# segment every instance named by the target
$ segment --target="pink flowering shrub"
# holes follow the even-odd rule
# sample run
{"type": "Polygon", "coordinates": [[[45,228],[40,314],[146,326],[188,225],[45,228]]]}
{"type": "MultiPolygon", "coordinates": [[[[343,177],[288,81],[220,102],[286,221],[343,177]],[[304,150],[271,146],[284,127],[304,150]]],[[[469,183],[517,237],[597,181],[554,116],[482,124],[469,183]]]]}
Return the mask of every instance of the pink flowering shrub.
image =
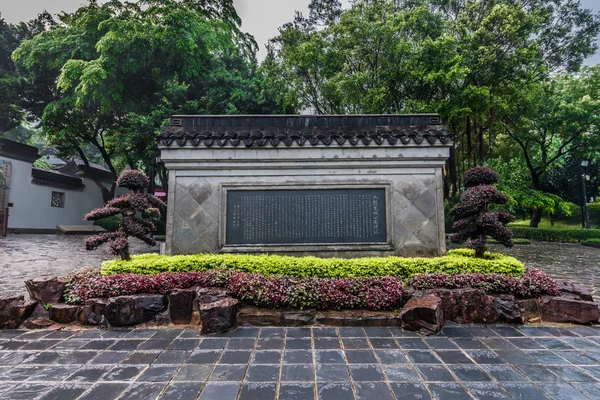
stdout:
{"type": "Polygon", "coordinates": [[[119,176],[117,183],[119,187],[125,187],[133,191],[133,193],[118,197],[106,203],[105,207],[96,209],[85,215],[85,219],[94,221],[121,214],[122,218],[118,229],[114,232],[102,233],[85,239],[86,250],[94,250],[107,242],[113,254],[119,256],[124,260],[130,260],[130,255],[128,237],[136,237],[151,246],[157,245],[151,233],[157,230],[153,223],[137,217],[137,213],[143,213],[152,220],[157,220],[166,210],[166,205],[152,194],[137,192],[148,186],[149,181],[148,177],[139,171],[126,170],[119,176]]]}
{"type": "Polygon", "coordinates": [[[478,274],[480,273],[451,275],[441,274],[421,274],[409,280],[408,285],[418,290],[422,290],[440,288],[452,289],[465,288],[476,288],[483,289],[486,293],[499,294],[512,294],[520,297],[527,298],[538,297],[542,295],[560,295],[557,283],[541,270],[535,269],[529,269],[519,278],[498,274],[478,274]]]}
{"type": "Polygon", "coordinates": [[[515,220],[513,215],[503,212],[497,212],[489,210],[489,204],[504,204],[508,203],[508,197],[499,191],[493,185],[498,181],[498,173],[487,167],[482,166],[470,169],[464,173],[463,180],[466,190],[461,196],[459,204],[452,209],[450,213],[456,221],[452,227],[458,231],[450,237],[452,242],[460,244],[466,242],[470,248],[475,249],[476,257],[483,258],[485,253],[487,236],[490,236],[506,246],[511,248],[514,244],[512,238],[513,232],[504,225],[515,220]]]}
{"type": "Polygon", "coordinates": [[[281,277],[238,272],[222,269],[212,270],[199,273],[164,273],[152,275],[119,274],[102,276],[98,270],[87,269],[71,274],[68,278],[69,282],[65,298],[72,303],[79,303],[87,299],[99,297],[111,297],[144,293],[159,294],[166,294],[175,289],[189,288],[193,286],[212,287],[220,287],[230,290],[235,298],[260,307],[281,308],[351,309],[355,308],[376,310],[400,308],[402,300],[403,289],[401,279],[391,277],[329,279],[281,277]]]}

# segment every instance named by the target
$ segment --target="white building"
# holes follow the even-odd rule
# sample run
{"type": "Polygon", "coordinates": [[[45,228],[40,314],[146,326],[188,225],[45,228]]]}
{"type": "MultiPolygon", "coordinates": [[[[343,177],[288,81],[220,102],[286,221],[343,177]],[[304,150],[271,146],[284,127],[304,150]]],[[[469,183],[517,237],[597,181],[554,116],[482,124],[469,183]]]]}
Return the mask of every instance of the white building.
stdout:
{"type": "Polygon", "coordinates": [[[56,169],[46,170],[34,167],[33,163],[40,157],[37,148],[9,140],[0,138],[0,165],[7,179],[7,189],[0,189],[0,208],[4,209],[8,208],[8,232],[35,233],[54,233],[58,225],[92,225],[83,219],[84,215],[93,209],[103,206],[103,199],[101,191],[95,180],[110,188],[112,180],[112,176],[109,170],[99,165],[91,164],[88,169],[82,161],[70,161],[56,169]]]}

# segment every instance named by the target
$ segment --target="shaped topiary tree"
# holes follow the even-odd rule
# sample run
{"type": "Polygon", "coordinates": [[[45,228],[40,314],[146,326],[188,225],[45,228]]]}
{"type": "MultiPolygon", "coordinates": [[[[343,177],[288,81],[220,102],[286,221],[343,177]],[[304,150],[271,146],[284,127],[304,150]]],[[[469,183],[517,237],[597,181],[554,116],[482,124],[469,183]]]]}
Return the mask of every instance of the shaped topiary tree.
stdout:
{"type": "Polygon", "coordinates": [[[126,170],[118,177],[117,186],[130,189],[133,193],[118,197],[106,203],[104,207],[96,209],[85,215],[85,219],[93,221],[121,214],[121,221],[118,229],[114,232],[102,233],[85,239],[86,250],[93,250],[108,242],[111,252],[125,260],[130,260],[130,254],[128,238],[133,237],[140,239],[150,246],[155,246],[156,242],[152,235],[156,228],[152,222],[136,217],[142,213],[151,220],[160,219],[162,213],[166,211],[166,204],[151,194],[142,192],[148,186],[149,180],[146,175],[136,170],[126,170]]]}
{"type": "Polygon", "coordinates": [[[486,240],[488,235],[509,248],[514,245],[512,231],[504,225],[508,223],[514,221],[515,217],[508,213],[492,211],[488,208],[490,204],[504,204],[508,203],[508,197],[493,186],[498,180],[499,176],[497,172],[487,167],[482,166],[467,170],[463,176],[463,183],[466,189],[460,199],[460,203],[452,209],[450,213],[454,218],[455,222],[453,226],[457,231],[451,238],[451,242],[460,244],[466,242],[470,248],[475,249],[476,257],[483,258],[486,250],[486,240]]]}

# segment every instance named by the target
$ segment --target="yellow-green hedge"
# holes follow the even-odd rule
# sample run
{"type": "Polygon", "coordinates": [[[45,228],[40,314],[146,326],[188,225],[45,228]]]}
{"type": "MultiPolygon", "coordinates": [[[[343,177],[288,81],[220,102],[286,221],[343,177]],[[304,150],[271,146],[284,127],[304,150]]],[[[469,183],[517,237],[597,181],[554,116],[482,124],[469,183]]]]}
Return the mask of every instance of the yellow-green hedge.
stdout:
{"type": "Polygon", "coordinates": [[[152,254],[133,256],[130,261],[116,260],[103,262],[102,273],[106,275],[122,273],[132,273],[145,275],[166,272],[198,272],[218,268],[226,268],[242,272],[303,277],[332,278],[391,276],[406,278],[422,273],[496,273],[514,276],[520,276],[524,271],[524,266],[517,259],[499,254],[486,253],[486,259],[478,259],[474,257],[474,251],[465,249],[450,250],[446,256],[426,258],[379,257],[350,259],[305,257],[297,257],[270,255],[205,254],[181,256],[163,256],[152,254]]]}

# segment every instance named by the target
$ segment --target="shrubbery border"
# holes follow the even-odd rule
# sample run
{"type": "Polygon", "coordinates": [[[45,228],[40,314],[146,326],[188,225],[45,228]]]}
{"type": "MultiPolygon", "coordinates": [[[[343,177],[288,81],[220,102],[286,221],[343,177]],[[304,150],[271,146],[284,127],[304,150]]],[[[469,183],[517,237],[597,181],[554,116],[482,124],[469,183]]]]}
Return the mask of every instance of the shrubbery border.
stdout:
{"type": "Polygon", "coordinates": [[[577,243],[591,239],[600,239],[600,229],[549,229],[537,228],[515,227],[509,227],[513,230],[514,238],[520,238],[541,241],[577,243]]]}

